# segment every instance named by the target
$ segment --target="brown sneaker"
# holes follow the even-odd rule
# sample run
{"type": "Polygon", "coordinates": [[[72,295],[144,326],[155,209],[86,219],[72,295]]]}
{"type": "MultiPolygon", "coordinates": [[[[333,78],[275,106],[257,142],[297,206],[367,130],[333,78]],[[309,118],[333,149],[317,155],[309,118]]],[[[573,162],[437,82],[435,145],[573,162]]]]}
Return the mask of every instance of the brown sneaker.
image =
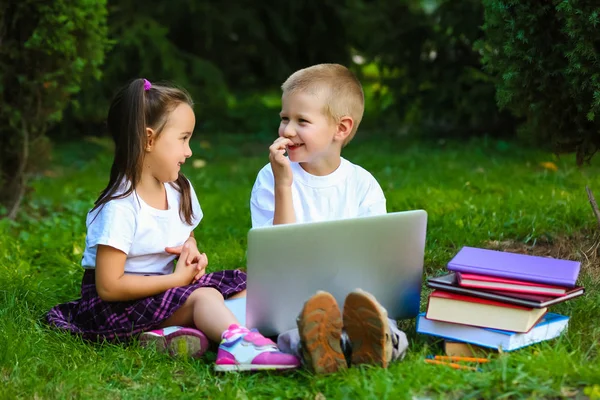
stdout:
{"type": "Polygon", "coordinates": [[[360,289],[356,289],[347,296],[345,301],[343,315],[343,324],[352,346],[352,356],[351,361],[352,365],[365,364],[370,364],[387,368],[392,357],[392,352],[393,348],[391,338],[387,312],[379,303],[373,295],[360,289]]]}
{"type": "Polygon", "coordinates": [[[333,373],[341,369],[347,368],[347,363],[341,348],[342,319],[340,310],[335,299],[330,293],[319,291],[306,302],[297,320],[303,356],[305,364],[317,374],[324,374],[333,373]]]}

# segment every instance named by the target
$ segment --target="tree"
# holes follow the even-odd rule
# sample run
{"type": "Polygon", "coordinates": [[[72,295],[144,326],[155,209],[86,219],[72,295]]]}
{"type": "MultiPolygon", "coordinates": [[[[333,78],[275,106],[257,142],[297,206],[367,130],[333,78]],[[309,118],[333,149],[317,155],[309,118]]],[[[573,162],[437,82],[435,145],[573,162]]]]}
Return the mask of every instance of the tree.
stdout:
{"type": "Polygon", "coordinates": [[[480,0],[348,0],[347,23],[354,22],[350,37],[355,49],[369,63],[377,65],[379,69],[379,84],[391,94],[393,100],[385,114],[385,119],[389,119],[392,113],[398,116],[401,122],[414,126],[428,134],[464,137],[480,134],[511,135],[514,130],[514,122],[510,113],[499,111],[494,98],[495,88],[492,76],[483,72],[481,68],[480,54],[473,47],[475,42],[483,37],[480,27],[483,21],[483,8],[480,0]]]}
{"type": "Polygon", "coordinates": [[[15,217],[25,190],[27,173],[39,166],[40,157],[31,157],[32,153],[37,155],[42,154],[45,144],[44,135],[48,126],[62,119],[62,112],[69,102],[70,98],[79,91],[83,81],[100,78],[105,53],[110,45],[107,35],[107,13],[105,0],[56,0],[49,2],[30,0],[13,1],[9,0],[0,0],[0,127],[0,205],[6,207],[10,218],[15,217]]]}
{"type": "Polygon", "coordinates": [[[526,120],[520,128],[521,135],[539,143],[550,143],[557,152],[576,152],[578,164],[589,161],[600,146],[600,35],[600,4],[595,0],[554,0],[550,1],[484,0],[485,13],[484,38],[479,44],[486,69],[498,78],[496,98],[499,105],[508,109],[526,120]]]}

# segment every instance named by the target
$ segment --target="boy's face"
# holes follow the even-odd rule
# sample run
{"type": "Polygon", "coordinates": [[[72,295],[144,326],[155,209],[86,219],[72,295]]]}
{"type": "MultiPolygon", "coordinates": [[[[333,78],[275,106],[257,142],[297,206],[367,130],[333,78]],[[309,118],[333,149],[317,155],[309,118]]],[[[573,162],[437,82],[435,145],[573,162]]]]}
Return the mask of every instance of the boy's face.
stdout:
{"type": "Polygon", "coordinates": [[[292,161],[301,163],[305,170],[309,172],[313,169],[321,170],[325,166],[339,161],[342,146],[335,138],[337,126],[325,112],[325,105],[323,100],[316,95],[302,92],[282,95],[282,109],[280,114],[281,120],[278,132],[279,136],[289,138],[295,144],[287,148],[288,157],[292,161]]]}

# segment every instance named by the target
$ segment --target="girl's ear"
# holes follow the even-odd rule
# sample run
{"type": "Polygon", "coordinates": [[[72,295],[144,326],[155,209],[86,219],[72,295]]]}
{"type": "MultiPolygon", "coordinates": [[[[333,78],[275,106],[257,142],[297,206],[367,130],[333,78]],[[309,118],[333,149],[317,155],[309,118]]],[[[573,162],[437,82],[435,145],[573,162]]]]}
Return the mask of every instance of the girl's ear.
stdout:
{"type": "Polygon", "coordinates": [[[150,128],[146,128],[146,146],[145,150],[148,152],[152,151],[154,147],[155,141],[156,136],[154,131],[150,128]]]}
{"type": "Polygon", "coordinates": [[[354,123],[353,119],[349,116],[342,116],[337,125],[337,131],[336,129],[335,139],[338,141],[345,142],[346,138],[351,134],[354,123]]]}

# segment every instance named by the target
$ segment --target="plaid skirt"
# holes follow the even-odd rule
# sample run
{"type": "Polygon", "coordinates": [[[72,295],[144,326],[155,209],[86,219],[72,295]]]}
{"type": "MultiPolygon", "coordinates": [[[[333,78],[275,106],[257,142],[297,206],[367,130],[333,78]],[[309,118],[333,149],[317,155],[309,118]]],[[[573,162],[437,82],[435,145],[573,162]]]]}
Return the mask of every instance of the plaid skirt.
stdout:
{"type": "Polygon", "coordinates": [[[55,306],[46,315],[46,321],[52,326],[81,336],[86,339],[94,341],[104,340],[115,341],[124,341],[144,331],[156,329],[158,325],[167,319],[178,309],[182,306],[193,291],[202,287],[211,287],[217,289],[226,299],[246,288],[246,273],[238,270],[228,270],[215,272],[204,275],[197,282],[187,286],[172,288],[163,293],[143,299],[123,302],[105,302],[99,296],[96,290],[94,270],[89,269],[84,272],[81,291],[81,299],[55,306]]]}

